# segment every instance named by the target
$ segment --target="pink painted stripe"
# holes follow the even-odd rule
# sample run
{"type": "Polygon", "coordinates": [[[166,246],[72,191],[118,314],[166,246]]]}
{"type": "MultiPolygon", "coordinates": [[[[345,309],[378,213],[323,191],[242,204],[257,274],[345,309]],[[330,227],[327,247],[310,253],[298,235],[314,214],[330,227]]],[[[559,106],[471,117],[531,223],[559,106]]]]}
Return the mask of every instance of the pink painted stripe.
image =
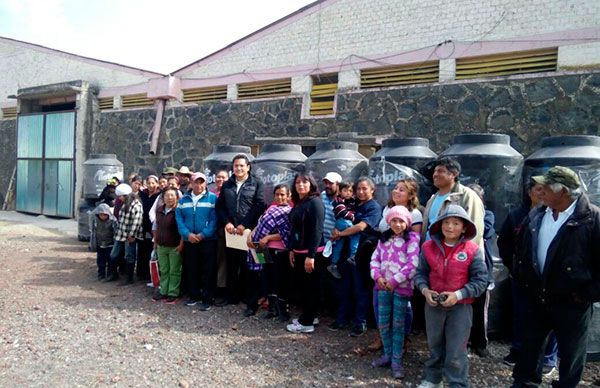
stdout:
{"type": "Polygon", "coordinates": [[[529,36],[525,36],[493,41],[485,41],[476,43],[468,42],[454,42],[398,53],[392,53],[372,55],[368,61],[362,57],[356,57],[350,56],[341,60],[326,61],[320,64],[317,70],[314,64],[306,64],[268,69],[245,73],[241,73],[205,78],[182,78],[181,83],[182,89],[232,84],[325,73],[354,69],[358,70],[379,67],[386,65],[397,65],[422,62],[432,60],[488,55],[506,52],[530,50],[600,41],[600,27],[573,30],[529,36]]]}

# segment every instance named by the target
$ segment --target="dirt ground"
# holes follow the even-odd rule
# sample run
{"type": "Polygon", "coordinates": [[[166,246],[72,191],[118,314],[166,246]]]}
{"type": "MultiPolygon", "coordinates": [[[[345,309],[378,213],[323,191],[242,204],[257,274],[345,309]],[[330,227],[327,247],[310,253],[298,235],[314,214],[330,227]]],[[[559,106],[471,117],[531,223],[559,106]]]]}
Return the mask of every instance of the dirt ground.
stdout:
{"type": "MultiPolygon", "coordinates": [[[[130,287],[96,281],[95,254],[88,252],[85,244],[63,235],[28,224],[17,224],[0,221],[0,386],[182,386],[358,386],[391,385],[414,387],[420,380],[427,353],[423,335],[413,336],[405,356],[406,378],[402,381],[392,380],[389,369],[375,369],[369,366],[377,354],[356,352],[371,342],[375,333],[371,329],[365,336],[355,339],[348,336],[348,332],[329,332],[325,326],[332,320],[324,318],[313,335],[296,335],[285,332],[283,324],[258,317],[242,318],[243,305],[215,308],[205,313],[180,302],[172,306],[150,300],[151,290],[140,282],[130,287]]],[[[471,384],[476,387],[509,386],[511,369],[500,362],[509,347],[505,344],[494,342],[489,346],[494,358],[486,359],[471,357],[471,384]]],[[[582,385],[590,385],[600,378],[600,364],[588,363],[582,385]]]]}

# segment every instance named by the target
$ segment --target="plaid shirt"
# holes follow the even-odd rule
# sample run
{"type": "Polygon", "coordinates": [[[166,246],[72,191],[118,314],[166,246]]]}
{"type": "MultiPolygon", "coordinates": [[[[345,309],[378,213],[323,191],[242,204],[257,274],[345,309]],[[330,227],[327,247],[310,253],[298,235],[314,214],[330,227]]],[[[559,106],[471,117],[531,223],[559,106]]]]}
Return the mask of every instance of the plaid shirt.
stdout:
{"type": "MultiPolygon", "coordinates": [[[[253,241],[257,241],[270,234],[278,233],[281,237],[283,243],[286,247],[288,241],[290,229],[289,215],[292,208],[288,205],[283,206],[271,205],[260,218],[256,227],[253,233],[253,241]]],[[[248,252],[247,259],[248,268],[253,271],[260,271],[262,268],[262,264],[257,264],[254,260],[249,250],[248,252]]]]}
{"type": "Polygon", "coordinates": [[[131,204],[131,205],[127,212],[123,211],[123,208],[121,209],[117,231],[115,236],[115,240],[125,242],[129,236],[143,241],[143,210],[142,203],[136,198],[131,204]]]}

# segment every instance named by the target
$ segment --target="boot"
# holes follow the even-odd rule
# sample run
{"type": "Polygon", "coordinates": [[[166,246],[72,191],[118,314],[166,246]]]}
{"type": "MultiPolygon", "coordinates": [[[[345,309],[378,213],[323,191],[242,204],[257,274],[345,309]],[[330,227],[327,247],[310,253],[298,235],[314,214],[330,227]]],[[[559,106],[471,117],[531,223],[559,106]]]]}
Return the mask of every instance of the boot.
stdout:
{"type": "Polygon", "coordinates": [[[106,279],[107,282],[115,281],[118,280],[119,276],[116,263],[110,263],[109,266],[108,275],[106,279]]]}
{"type": "Polygon", "coordinates": [[[277,302],[278,318],[280,322],[285,322],[289,321],[290,317],[288,310],[288,305],[286,300],[279,298],[278,297],[277,302]]]}
{"type": "Polygon", "coordinates": [[[123,286],[130,285],[134,283],[133,279],[134,273],[134,264],[126,263],[125,266],[125,270],[126,278],[122,284],[123,286]]]}
{"type": "Polygon", "coordinates": [[[271,294],[267,296],[268,300],[268,312],[262,317],[266,319],[271,319],[279,316],[278,307],[278,299],[276,295],[271,294]]]}

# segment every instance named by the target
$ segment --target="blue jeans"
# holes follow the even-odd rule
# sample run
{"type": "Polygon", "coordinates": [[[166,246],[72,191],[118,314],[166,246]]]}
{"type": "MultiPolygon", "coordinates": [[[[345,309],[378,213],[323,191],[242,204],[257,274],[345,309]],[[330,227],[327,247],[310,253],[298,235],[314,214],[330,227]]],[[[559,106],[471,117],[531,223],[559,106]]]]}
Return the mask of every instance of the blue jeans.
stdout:
{"type": "MultiPolygon", "coordinates": [[[[349,240],[349,257],[355,256],[357,251],[360,239],[360,234],[358,233],[351,236],[341,238],[333,243],[332,253],[331,260],[332,264],[338,264],[343,250],[345,240],[349,240]]],[[[350,220],[342,219],[338,219],[335,223],[335,227],[338,231],[342,231],[352,226],[353,225],[350,220]]]]}
{"type": "Polygon", "coordinates": [[[111,263],[115,264],[121,256],[124,249],[125,255],[125,262],[128,264],[134,265],[136,261],[136,254],[137,240],[132,243],[128,243],[127,241],[115,241],[110,255],[111,263]]]}
{"type": "Polygon", "coordinates": [[[102,278],[107,277],[107,267],[110,262],[110,255],[113,247],[107,247],[103,248],[97,247],[97,258],[98,276],[102,278]]]}
{"type": "Polygon", "coordinates": [[[371,285],[365,281],[365,275],[360,272],[359,266],[350,264],[343,260],[339,265],[339,270],[343,278],[334,281],[334,286],[339,303],[336,319],[338,323],[344,325],[348,323],[353,312],[352,325],[366,325],[366,318],[367,312],[370,306],[371,292],[371,285]]]}

